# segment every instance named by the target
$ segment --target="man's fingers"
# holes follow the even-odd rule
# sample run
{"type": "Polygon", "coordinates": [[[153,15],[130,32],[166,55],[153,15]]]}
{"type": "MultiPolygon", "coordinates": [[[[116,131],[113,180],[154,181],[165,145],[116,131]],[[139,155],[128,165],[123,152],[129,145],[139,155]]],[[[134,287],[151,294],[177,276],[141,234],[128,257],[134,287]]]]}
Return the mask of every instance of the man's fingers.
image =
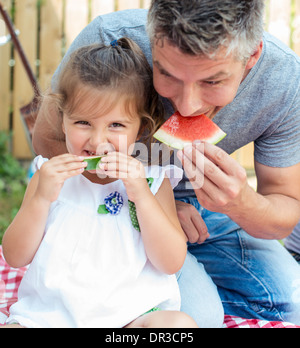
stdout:
{"type": "Polygon", "coordinates": [[[186,235],[189,242],[193,244],[196,243],[202,244],[209,236],[207,227],[204,221],[196,208],[193,206],[184,202],[176,201],[178,217],[180,221],[182,228],[186,235]]]}

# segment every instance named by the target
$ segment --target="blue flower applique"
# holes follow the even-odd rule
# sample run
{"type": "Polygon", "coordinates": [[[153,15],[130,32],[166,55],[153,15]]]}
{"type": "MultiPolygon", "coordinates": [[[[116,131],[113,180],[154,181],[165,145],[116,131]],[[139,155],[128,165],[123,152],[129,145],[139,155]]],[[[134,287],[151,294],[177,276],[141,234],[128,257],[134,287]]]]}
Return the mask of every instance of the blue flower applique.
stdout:
{"type": "Polygon", "coordinates": [[[98,213],[101,214],[106,214],[117,215],[120,213],[124,203],[123,198],[120,193],[116,192],[114,192],[107,196],[104,201],[105,203],[104,205],[100,205],[98,209],[98,213]]]}

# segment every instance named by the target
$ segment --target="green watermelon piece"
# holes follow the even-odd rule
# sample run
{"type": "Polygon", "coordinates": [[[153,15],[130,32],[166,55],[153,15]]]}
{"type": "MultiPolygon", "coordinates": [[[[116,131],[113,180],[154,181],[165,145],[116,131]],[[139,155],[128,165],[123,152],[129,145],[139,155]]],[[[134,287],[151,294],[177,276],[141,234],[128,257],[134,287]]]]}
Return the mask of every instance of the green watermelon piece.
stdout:
{"type": "Polygon", "coordinates": [[[88,163],[88,165],[85,169],[85,171],[87,171],[96,170],[98,166],[99,162],[101,162],[101,159],[106,156],[104,155],[100,156],[94,156],[86,157],[83,161],[88,163]]]}
{"type": "Polygon", "coordinates": [[[191,145],[194,141],[199,140],[207,142],[212,144],[216,144],[222,140],[226,135],[214,122],[204,115],[197,116],[193,117],[183,117],[177,111],[175,114],[171,116],[155,134],[154,138],[167,145],[173,148],[181,150],[187,145],[191,145]]]}

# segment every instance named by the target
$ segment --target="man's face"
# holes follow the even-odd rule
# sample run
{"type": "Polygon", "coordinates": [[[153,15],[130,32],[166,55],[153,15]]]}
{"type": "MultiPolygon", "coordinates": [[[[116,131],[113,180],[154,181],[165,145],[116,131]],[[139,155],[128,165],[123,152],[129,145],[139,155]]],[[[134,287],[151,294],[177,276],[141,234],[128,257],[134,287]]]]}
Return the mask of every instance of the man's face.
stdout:
{"type": "Polygon", "coordinates": [[[176,111],[180,112],[182,116],[196,116],[201,114],[205,114],[212,119],[218,111],[233,101],[237,93],[239,87],[249,70],[248,65],[241,61],[237,61],[232,55],[225,57],[225,50],[217,55],[213,60],[206,57],[197,57],[188,55],[183,53],[176,47],[169,44],[167,40],[164,40],[164,45],[155,44],[153,48],[153,61],[154,85],[158,93],[162,96],[169,99],[176,111]]]}

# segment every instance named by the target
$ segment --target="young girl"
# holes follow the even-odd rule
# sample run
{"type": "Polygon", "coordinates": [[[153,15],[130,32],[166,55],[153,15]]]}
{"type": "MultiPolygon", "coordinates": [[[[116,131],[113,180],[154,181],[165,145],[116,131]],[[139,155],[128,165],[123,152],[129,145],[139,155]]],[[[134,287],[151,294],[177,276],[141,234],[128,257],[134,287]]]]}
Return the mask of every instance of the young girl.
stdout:
{"type": "Polygon", "coordinates": [[[155,131],[154,123],[160,124],[162,115],[152,83],[151,69],[139,47],[127,38],[112,43],[110,47],[95,45],[82,48],[74,53],[61,74],[57,95],[50,95],[61,115],[68,153],[48,160],[38,156],[35,161],[37,171],[29,185],[21,209],[4,236],[3,247],[6,260],[13,267],[31,265],[20,286],[18,302],[11,307],[11,314],[7,323],[18,327],[196,327],[195,322],[187,315],[179,311],[180,305],[179,289],[174,275],[183,265],[186,255],[186,240],[177,217],[172,189],[180,179],[168,179],[171,170],[175,178],[181,177],[182,171],[176,167],[162,168],[156,166],[146,167],[128,154],[128,150],[146,131],[149,136],[155,131]],[[106,153],[97,171],[85,171],[84,157],[98,155],[106,153]],[[126,139],[126,149],[120,147],[120,139],[126,139]]]}

